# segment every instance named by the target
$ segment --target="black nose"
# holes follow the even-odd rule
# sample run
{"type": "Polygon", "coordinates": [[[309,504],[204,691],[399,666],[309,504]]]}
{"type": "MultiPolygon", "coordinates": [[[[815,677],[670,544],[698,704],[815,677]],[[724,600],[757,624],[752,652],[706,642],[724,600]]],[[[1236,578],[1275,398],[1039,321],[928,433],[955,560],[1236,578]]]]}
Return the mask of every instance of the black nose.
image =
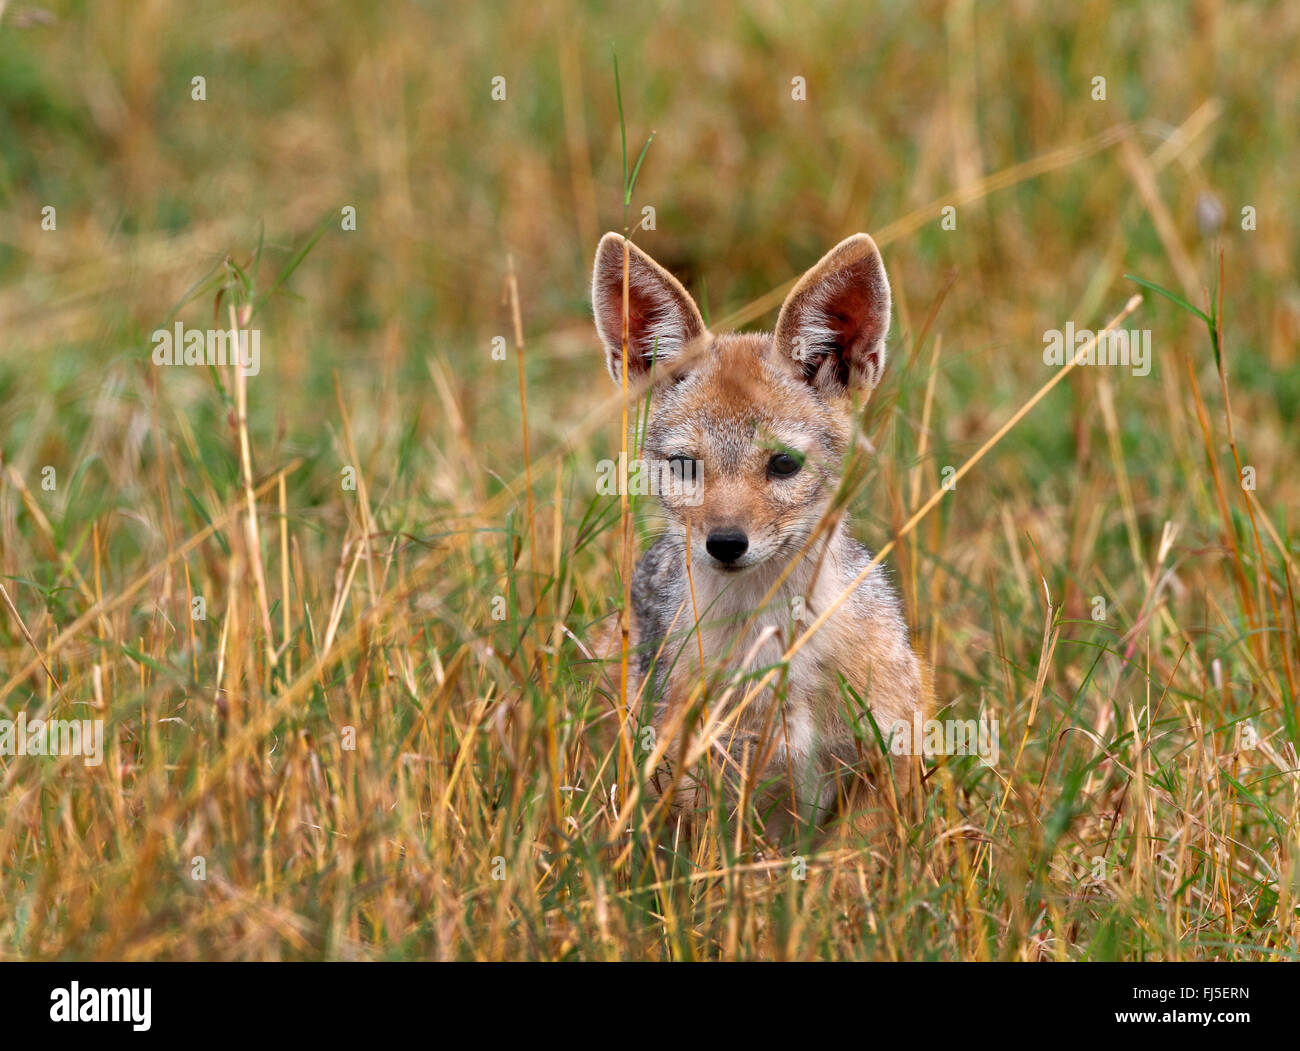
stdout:
{"type": "Polygon", "coordinates": [[[746,535],[738,531],[718,531],[710,534],[706,542],[706,548],[709,554],[721,562],[728,564],[733,563],[745,553],[748,547],[748,541],[746,535]]]}

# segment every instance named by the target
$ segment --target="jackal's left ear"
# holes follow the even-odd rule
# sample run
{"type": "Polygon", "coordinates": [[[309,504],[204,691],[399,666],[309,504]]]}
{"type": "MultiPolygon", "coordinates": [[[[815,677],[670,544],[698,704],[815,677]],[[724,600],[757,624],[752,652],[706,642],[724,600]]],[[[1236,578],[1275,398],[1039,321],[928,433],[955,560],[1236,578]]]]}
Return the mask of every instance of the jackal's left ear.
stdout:
{"type": "Polygon", "coordinates": [[[802,367],[803,376],[816,387],[836,394],[850,388],[869,390],[878,384],[885,366],[884,339],[890,323],[890,288],[877,246],[869,235],[860,232],[839,243],[800,279],[783,304],[775,331],[776,348],[802,367]]]}

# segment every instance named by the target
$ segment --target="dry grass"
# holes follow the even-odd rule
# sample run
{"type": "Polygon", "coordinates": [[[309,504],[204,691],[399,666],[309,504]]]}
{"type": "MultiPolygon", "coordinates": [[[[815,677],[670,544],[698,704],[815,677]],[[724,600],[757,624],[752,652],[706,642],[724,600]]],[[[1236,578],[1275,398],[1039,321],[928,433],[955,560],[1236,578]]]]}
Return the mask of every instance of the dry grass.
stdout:
{"type": "MultiPolygon", "coordinates": [[[[1263,959],[1296,957],[1300,856],[1296,543],[1300,303],[1295,274],[1300,13],[1248,4],[989,6],[960,2],[872,13],[846,2],[806,15],[779,3],[663,14],[510,4],[453,14],[415,3],[385,15],[318,6],[56,5],[53,26],[10,4],[0,26],[0,714],[104,719],[107,759],[0,757],[0,957],[84,959],[478,958],[1263,959]],[[898,300],[891,370],[865,425],[876,452],[862,474],[856,533],[891,562],[947,715],[998,719],[1002,759],[932,762],[920,811],[882,843],[764,844],[750,816],[714,811],[689,840],[655,830],[616,743],[616,700],[595,685],[583,648],[623,593],[619,502],[595,496],[595,462],[618,450],[621,400],[605,377],[584,297],[597,236],[622,222],[622,164],[609,46],[618,47],[630,151],[656,130],[631,207],[656,206],[657,229],[637,239],[681,275],[718,324],[770,324],[787,283],[844,234],[866,228],[881,243],[898,300]],[[1040,358],[1045,329],[1100,326],[1139,290],[1125,272],[1158,282],[1222,321],[1214,328],[1155,293],[1124,324],[1152,330],[1152,373],[1079,367],[1019,416],[1053,375],[1040,358]],[[262,332],[262,374],[151,366],[149,334],[158,327],[228,324],[231,316],[262,332]],[[923,518],[912,516],[1006,421],[1012,426],[923,518]],[[1227,213],[1219,230],[1197,226],[1207,193],[1227,213]],[[791,76],[808,78],[809,102],[790,101],[791,76]],[[1092,76],[1107,76],[1108,101],[1090,99],[1092,76]],[[507,77],[507,101],[490,100],[492,76],[507,77]],[[207,77],[207,102],[190,100],[194,75],[207,77]]],[[[634,503],[637,543],[655,532],[653,507],[634,503]]]]}

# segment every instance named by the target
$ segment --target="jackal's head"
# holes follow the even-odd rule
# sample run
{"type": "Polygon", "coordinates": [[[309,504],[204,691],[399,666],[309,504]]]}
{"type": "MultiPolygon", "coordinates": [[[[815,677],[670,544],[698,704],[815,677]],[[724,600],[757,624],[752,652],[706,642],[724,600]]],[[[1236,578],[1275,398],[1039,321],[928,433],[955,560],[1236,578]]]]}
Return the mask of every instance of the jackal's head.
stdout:
{"type": "Polygon", "coordinates": [[[877,385],[885,364],[884,339],[890,320],[890,291],[878,249],[870,237],[860,233],[841,242],[799,280],[783,304],[774,333],[715,335],[707,330],[695,302],[675,278],[622,236],[610,232],[599,243],[594,269],[593,305],[610,375],[621,385],[624,366],[624,252],[627,260],[627,380],[631,392],[650,385],[651,404],[643,457],[678,477],[693,478],[703,487],[671,486],[660,494],[670,522],[683,533],[689,522],[694,561],[722,572],[740,572],[777,556],[791,557],[814,530],[834,491],[851,432],[853,396],[864,397],[877,385]]]}

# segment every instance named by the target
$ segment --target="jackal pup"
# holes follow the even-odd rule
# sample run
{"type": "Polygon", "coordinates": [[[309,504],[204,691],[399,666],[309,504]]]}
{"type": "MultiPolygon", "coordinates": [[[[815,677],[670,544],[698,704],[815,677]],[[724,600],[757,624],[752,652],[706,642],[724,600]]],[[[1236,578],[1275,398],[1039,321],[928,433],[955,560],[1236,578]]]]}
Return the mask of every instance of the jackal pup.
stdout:
{"type": "MultiPolygon", "coordinates": [[[[713,334],[684,286],[636,246],[609,232],[597,249],[592,292],[595,320],[611,377],[619,385],[626,367],[630,389],[651,388],[643,457],[669,467],[683,483],[659,493],[669,527],[635,567],[629,698],[644,686],[652,702],[656,730],[673,738],[666,755],[678,764],[674,803],[693,798],[699,787],[681,767],[686,741],[695,749],[710,736],[713,763],[728,772],[732,795],[742,779],[761,808],[769,835],[781,836],[793,819],[821,824],[836,808],[865,813],[889,795],[867,756],[881,754],[874,731],[853,695],[869,710],[883,736],[927,707],[922,667],[911,646],[897,596],[879,565],[854,586],[872,555],[849,535],[842,515],[834,515],[817,531],[837,489],[843,459],[852,438],[854,405],[865,400],[881,379],[892,298],[876,243],[861,232],[841,242],[800,279],[782,306],[774,333],[713,334]],[[752,689],[788,646],[843,595],[844,599],[761,691],[752,689]],[[726,672],[709,692],[713,728],[699,716],[702,650],[705,673],[726,672]],[[627,361],[623,345],[624,249],[627,253],[627,361]],[[765,605],[762,599],[787,574],[765,605]]],[[[894,781],[905,786],[912,763],[896,764],[894,781]]]]}

